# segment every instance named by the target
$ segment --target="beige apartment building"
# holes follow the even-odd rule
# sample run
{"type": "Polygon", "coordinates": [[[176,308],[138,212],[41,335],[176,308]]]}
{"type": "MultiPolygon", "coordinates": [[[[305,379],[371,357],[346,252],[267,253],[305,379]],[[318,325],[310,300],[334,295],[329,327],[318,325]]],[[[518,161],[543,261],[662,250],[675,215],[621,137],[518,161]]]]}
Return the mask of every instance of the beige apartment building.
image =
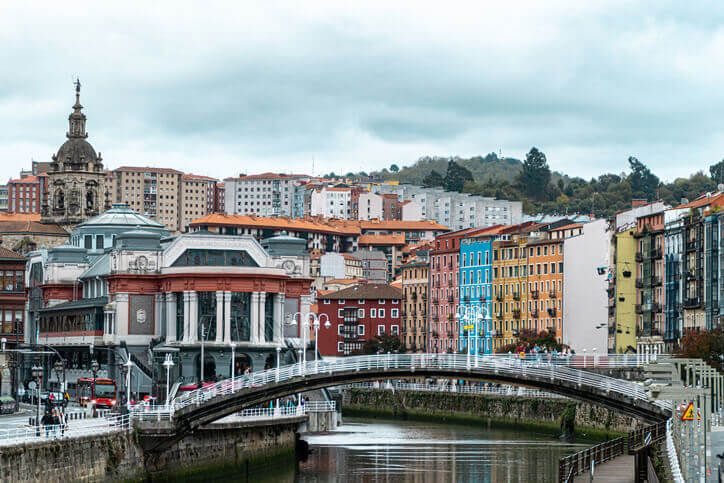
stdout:
{"type": "Polygon", "coordinates": [[[161,223],[171,232],[182,232],[193,219],[204,216],[213,212],[216,180],[205,176],[189,175],[175,169],[147,167],[130,167],[124,166],[109,172],[113,202],[127,203],[134,211],[161,223]]]}

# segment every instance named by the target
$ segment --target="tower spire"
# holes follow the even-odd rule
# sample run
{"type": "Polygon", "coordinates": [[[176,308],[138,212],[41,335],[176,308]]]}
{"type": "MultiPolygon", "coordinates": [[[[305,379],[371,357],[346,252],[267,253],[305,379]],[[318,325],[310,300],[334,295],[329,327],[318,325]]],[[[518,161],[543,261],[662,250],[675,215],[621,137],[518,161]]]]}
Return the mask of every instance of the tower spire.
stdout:
{"type": "Polygon", "coordinates": [[[69,117],[69,130],[67,134],[67,138],[85,138],[88,136],[85,130],[86,116],[82,112],[83,107],[80,103],[80,95],[81,83],[77,77],[75,83],[75,103],[73,106],[73,111],[69,117]]]}

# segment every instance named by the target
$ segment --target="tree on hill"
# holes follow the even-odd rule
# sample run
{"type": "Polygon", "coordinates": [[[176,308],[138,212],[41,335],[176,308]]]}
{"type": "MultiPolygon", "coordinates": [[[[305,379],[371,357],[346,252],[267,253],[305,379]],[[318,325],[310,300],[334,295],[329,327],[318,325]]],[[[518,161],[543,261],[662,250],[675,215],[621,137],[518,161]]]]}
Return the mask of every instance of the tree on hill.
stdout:
{"type": "Polygon", "coordinates": [[[533,147],[526,156],[521,170],[516,179],[516,187],[523,193],[534,200],[545,200],[547,197],[551,176],[551,172],[544,153],[533,147]]]}
{"type": "Polygon", "coordinates": [[[651,201],[658,197],[658,190],[660,182],[658,177],[653,174],[649,168],[635,157],[631,156],[628,159],[631,172],[627,178],[631,186],[632,194],[635,198],[645,199],[651,201]]]}
{"type": "Polygon", "coordinates": [[[399,166],[396,164],[392,164],[389,169],[390,172],[394,173],[398,173],[400,170],[399,166]]]}
{"type": "Polygon", "coordinates": [[[711,178],[715,183],[719,184],[724,183],[724,159],[721,161],[709,167],[711,178]]]}
{"type": "Polygon", "coordinates": [[[441,174],[436,171],[437,170],[432,170],[422,181],[423,186],[428,187],[439,187],[443,186],[444,180],[441,174]]]}
{"type": "Polygon", "coordinates": [[[453,160],[449,160],[447,171],[443,181],[443,185],[446,190],[451,191],[461,192],[466,182],[474,181],[472,173],[467,169],[463,167],[453,160]]]}

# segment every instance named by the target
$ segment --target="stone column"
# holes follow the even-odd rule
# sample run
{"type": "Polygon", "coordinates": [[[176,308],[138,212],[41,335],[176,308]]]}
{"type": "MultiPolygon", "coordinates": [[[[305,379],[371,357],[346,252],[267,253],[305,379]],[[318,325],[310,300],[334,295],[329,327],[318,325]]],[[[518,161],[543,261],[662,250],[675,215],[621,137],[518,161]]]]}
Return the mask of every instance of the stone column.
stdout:
{"type": "Polygon", "coordinates": [[[223,338],[223,329],[224,307],[224,291],[216,291],[216,333],[215,342],[221,343],[223,338]]]}
{"type": "Polygon", "coordinates": [[[128,325],[129,317],[129,293],[117,293],[115,297],[116,305],[116,335],[121,336],[127,336],[129,327],[128,325]]]}
{"type": "MultiPolygon", "coordinates": [[[[311,309],[311,295],[301,295],[300,298],[300,312],[303,314],[308,314],[311,309]]],[[[298,337],[302,338],[302,331],[305,330],[302,323],[303,319],[299,317],[298,323],[299,321],[298,331],[298,337]]],[[[306,337],[308,342],[310,339],[309,332],[308,331],[306,337]]],[[[309,331],[309,328],[305,329],[309,331]]]]}
{"type": "Polygon", "coordinates": [[[258,331],[259,323],[259,292],[252,292],[251,297],[251,308],[250,341],[252,343],[259,343],[259,335],[258,331]]]}
{"type": "Polygon", "coordinates": [[[224,343],[228,345],[231,341],[231,291],[225,291],[224,294],[224,343]]]}
{"type": "Polygon", "coordinates": [[[266,340],[265,329],[266,307],[265,305],[267,294],[264,292],[260,292],[259,295],[258,313],[259,313],[258,319],[259,323],[258,333],[259,335],[259,342],[272,342],[266,340]]]}
{"type": "Polygon", "coordinates": [[[183,328],[184,326],[183,342],[190,342],[190,296],[190,291],[183,291],[184,315],[184,321],[183,328]]]}
{"type": "Polygon", "coordinates": [[[158,336],[159,335],[166,335],[166,325],[162,319],[165,298],[163,293],[156,293],[154,299],[155,302],[154,307],[155,312],[154,317],[154,334],[158,336]]]}
{"type": "Polygon", "coordinates": [[[172,292],[165,294],[166,306],[166,342],[173,342],[177,340],[176,321],[176,294],[172,292]]]}
{"type": "Polygon", "coordinates": [[[284,307],[285,293],[279,293],[275,295],[273,309],[274,307],[274,342],[278,344],[283,341],[284,323],[284,307]]]}
{"type": "Polygon", "coordinates": [[[190,291],[189,294],[189,333],[189,342],[198,342],[198,297],[196,291],[190,291]]]}

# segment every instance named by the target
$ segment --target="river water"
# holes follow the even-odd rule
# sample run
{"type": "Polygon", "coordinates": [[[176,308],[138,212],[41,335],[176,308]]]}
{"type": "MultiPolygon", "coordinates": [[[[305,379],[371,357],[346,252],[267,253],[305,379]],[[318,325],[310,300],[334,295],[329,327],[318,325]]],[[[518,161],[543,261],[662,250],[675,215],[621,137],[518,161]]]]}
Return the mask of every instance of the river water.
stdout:
{"type": "Polygon", "coordinates": [[[305,436],[312,452],[306,462],[300,462],[295,482],[395,482],[399,481],[408,482],[515,482],[556,481],[559,457],[585,448],[591,444],[570,444],[562,442],[548,434],[512,429],[486,429],[481,426],[448,424],[433,422],[387,421],[346,418],[344,424],[335,431],[324,435],[305,436]]]}

